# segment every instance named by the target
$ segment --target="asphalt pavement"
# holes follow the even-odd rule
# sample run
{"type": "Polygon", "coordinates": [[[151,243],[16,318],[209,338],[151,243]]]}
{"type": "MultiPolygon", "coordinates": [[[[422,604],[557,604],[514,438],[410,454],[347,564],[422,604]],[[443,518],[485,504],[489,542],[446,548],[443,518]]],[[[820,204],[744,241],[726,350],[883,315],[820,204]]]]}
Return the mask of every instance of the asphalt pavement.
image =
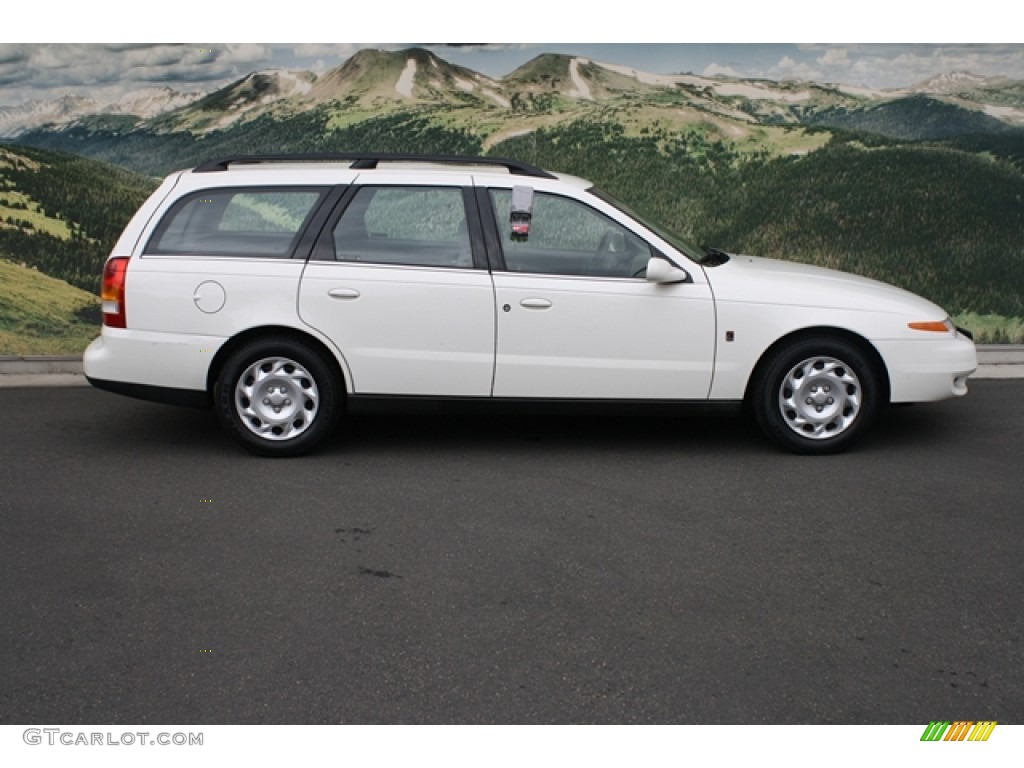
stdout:
{"type": "Polygon", "coordinates": [[[772,448],[731,406],[439,406],[366,408],[351,415],[323,451],[299,460],[250,457],[225,436],[211,413],[151,404],[81,387],[9,387],[1,394],[4,431],[0,458],[0,724],[437,723],[924,723],[941,718],[1024,721],[1023,515],[1024,381],[978,380],[962,400],[887,410],[873,434],[849,454],[817,458],[792,456],[772,448]]]}

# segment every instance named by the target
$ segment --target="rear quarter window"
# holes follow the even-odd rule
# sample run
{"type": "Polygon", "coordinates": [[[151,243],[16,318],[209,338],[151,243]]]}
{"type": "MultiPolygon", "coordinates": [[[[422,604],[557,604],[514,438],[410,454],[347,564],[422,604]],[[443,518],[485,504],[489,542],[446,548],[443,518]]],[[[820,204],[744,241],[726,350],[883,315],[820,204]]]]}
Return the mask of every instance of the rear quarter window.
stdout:
{"type": "Polygon", "coordinates": [[[285,258],[290,256],[299,237],[327,190],[318,188],[219,188],[191,193],[176,202],[166,213],[147,244],[143,254],[168,255],[196,255],[285,258]]]}

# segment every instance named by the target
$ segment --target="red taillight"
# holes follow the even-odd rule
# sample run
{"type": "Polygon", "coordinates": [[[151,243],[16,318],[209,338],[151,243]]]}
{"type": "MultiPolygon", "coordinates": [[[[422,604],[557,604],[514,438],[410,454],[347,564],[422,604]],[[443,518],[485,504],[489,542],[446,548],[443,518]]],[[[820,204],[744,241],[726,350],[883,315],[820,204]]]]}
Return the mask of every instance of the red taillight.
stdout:
{"type": "Polygon", "coordinates": [[[108,260],[104,268],[101,287],[102,312],[103,324],[108,327],[117,328],[126,328],[125,299],[125,282],[127,266],[129,261],[129,257],[115,257],[108,260]]]}

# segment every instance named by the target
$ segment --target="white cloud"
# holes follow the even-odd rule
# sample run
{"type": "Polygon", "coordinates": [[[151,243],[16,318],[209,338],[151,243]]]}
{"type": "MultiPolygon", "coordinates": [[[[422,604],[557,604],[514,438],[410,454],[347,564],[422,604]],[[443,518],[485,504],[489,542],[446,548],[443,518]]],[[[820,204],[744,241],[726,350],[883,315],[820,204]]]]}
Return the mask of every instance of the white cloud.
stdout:
{"type": "Polygon", "coordinates": [[[715,63],[711,63],[703,70],[701,74],[706,77],[713,77],[717,75],[740,78],[747,77],[748,75],[740,72],[731,67],[715,63]]]}
{"type": "Polygon", "coordinates": [[[207,83],[214,87],[268,65],[273,54],[272,46],[260,44],[102,44],[43,44],[39,45],[0,45],[0,81],[4,86],[1,103],[12,104],[35,98],[53,98],[69,92],[92,97],[114,95],[153,84],[171,84],[188,91],[192,83],[207,83]]]}
{"type": "Polygon", "coordinates": [[[817,63],[821,66],[826,68],[838,66],[845,67],[849,65],[849,51],[844,48],[835,47],[827,49],[824,54],[817,59],[817,63]]]}
{"type": "Polygon", "coordinates": [[[28,58],[28,51],[30,46],[23,44],[16,44],[0,43],[0,64],[7,64],[22,61],[28,58]]]}
{"type": "Polygon", "coordinates": [[[354,44],[334,44],[304,43],[293,46],[293,54],[299,58],[313,58],[344,59],[352,55],[362,48],[369,46],[354,44]]]}
{"type": "Polygon", "coordinates": [[[774,67],[769,70],[769,75],[774,78],[781,79],[816,80],[822,77],[821,71],[806,62],[799,62],[789,56],[784,56],[774,67]]]}
{"type": "Polygon", "coordinates": [[[245,43],[247,44],[230,44],[212,47],[217,61],[227,63],[252,63],[264,61],[270,57],[273,48],[269,45],[245,43]]]}
{"type": "Polygon", "coordinates": [[[889,88],[907,86],[941,73],[963,70],[986,76],[1004,75],[1017,79],[1024,79],[1024,46],[1018,44],[996,45],[957,44],[953,45],[919,44],[859,44],[831,46],[797,46],[802,53],[816,54],[815,63],[820,70],[820,79],[824,81],[889,88]]]}

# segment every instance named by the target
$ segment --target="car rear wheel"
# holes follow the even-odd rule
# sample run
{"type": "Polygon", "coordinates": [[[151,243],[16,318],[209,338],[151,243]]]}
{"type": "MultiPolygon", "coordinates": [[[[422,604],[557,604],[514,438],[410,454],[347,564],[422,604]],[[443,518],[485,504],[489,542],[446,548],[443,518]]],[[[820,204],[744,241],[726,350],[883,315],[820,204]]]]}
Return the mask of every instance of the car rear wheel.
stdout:
{"type": "Polygon", "coordinates": [[[300,455],[307,452],[323,441],[333,430],[341,411],[342,388],[335,373],[314,348],[298,340],[286,338],[266,338],[251,342],[238,349],[225,363],[217,383],[215,400],[219,418],[229,433],[246,448],[260,455],[279,457],[300,455]]]}
{"type": "Polygon", "coordinates": [[[766,435],[780,446],[800,454],[829,454],[845,450],[862,438],[869,428],[883,396],[881,380],[870,359],[853,344],[840,338],[821,337],[796,340],[777,351],[763,369],[752,393],[752,404],[758,423],[766,435]]]}

